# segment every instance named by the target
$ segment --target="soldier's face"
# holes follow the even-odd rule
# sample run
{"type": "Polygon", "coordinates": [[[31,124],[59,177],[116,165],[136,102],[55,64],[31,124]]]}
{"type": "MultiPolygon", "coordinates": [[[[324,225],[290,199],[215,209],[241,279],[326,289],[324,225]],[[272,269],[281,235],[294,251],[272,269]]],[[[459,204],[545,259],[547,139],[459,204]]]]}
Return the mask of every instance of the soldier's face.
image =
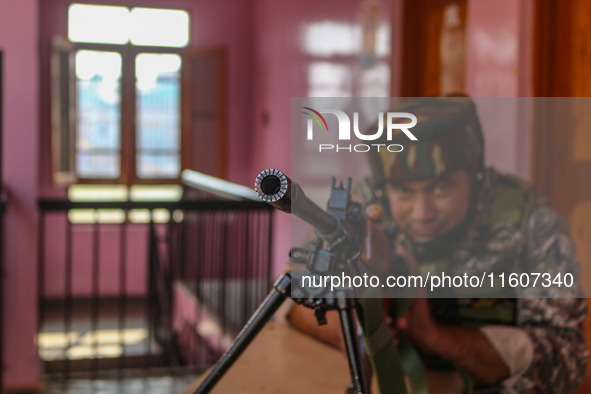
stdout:
{"type": "Polygon", "coordinates": [[[388,193],[392,215],[398,226],[412,238],[414,242],[421,243],[429,242],[455,228],[465,219],[468,213],[471,191],[471,184],[468,172],[464,169],[460,169],[438,177],[425,180],[408,182],[395,186],[388,184],[388,193]]]}

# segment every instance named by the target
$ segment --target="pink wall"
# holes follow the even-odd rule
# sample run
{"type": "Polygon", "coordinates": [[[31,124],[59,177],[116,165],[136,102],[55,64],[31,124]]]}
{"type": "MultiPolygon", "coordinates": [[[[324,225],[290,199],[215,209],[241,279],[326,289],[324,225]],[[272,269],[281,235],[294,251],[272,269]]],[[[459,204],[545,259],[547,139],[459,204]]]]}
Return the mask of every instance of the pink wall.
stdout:
{"type": "Polygon", "coordinates": [[[38,362],[34,340],[37,326],[36,272],[37,252],[36,238],[38,217],[36,206],[38,179],[37,159],[38,155],[38,57],[37,49],[38,15],[37,0],[12,1],[0,0],[0,46],[4,51],[5,68],[4,73],[4,116],[2,154],[3,181],[8,195],[8,204],[4,219],[3,263],[4,267],[1,289],[4,300],[3,334],[4,386],[32,386],[38,383],[38,362]]]}
{"type": "MultiPolygon", "coordinates": [[[[466,92],[473,97],[530,97],[533,93],[532,83],[533,25],[533,0],[468,0],[468,6],[466,44],[466,92]]],[[[506,126],[485,130],[487,164],[494,166],[503,171],[514,173],[526,179],[530,179],[531,134],[524,130],[532,130],[531,109],[524,99],[514,110],[506,120],[506,126]]],[[[393,12],[393,26],[399,27],[393,31],[392,57],[397,59],[403,56],[401,35],[403,0],[391,0],[393,12]]],[[[402,79],[400,63],[394,61],[392,68],[392,95],[399,96],[399,86],[402,79]]]]}
{"type": "MultiPolygon", "coordinates": [[[[6,386],[29,386],[38,383],[38,360],[34,341],[37,324],[37,291],[36,283],[37,261],[37,198],[41,189],[43,196],[61,196],[64,192],[52,189],[49,149],[43,149],[39,157],[37,150],[38,146],[49,147],[50,138],[47,94],[40,94],[48,77],[47,45],[38,53],[39,40],[48,40],[52,34],[38,35],[39,27],[53,20],[63,21],[68,1],[57,0],[53,2],[32,0],[14,1],[0,0],[0,47],[4,50],[5,70],[3,158],[4,181],[10,199],[5,220],[4,264],[5,268],[2,289],[4,293],[4,327],[3,348],[5,364],[4,381],[6,386]],[[43,115],[40,119],[38,102],[43,115]],[[38,20],[38,13],[44,16],[38,20]]],[[[251,75],[253,22],[251,5],[241,0],[199,1],[180,0],[114,1],[91,1],[97,3],[188,8],[193,18],[192,41],[194,45],[202,47],[221,45],[228,51],[227,125],[228,132],[227,165],[229,179],[239,182],[249,179],[245,174],[250,155],[248,140],[250,124],[252,81],[251,75]]],[[[74,288],[82,291],[89,277],[83,265],[74,288]]],[[[49,292],[55,294],[58,277],[45,277],[49,292]]],[[[89,234],[82,229],[75,234],[89,242],[89,234]]],[[[109,292],[109,281],[103,281],[102,290],[109,292]]],[[[74,258],[85,259],[85,251],[81,250],[74,258]]],[[[116,232],[102,234],[107,238],[116,238],[116,232]]],[[[140,254],[129,259],[139,261],[143,259],[140,254]]],[[[54,32],[65,36],[64,23],[62,29],[54,32]]],[[[134,291],[134,285],[130,283],[130,290],[134,291]]],[[[141,267],[132,268],[136,273],[141,267]]]]}
{"type": "Polygon", "coordinates": [[[512,0],[475,0],[468,3],[467,32],[467,47],[468,57],[466,70],[467,74],[467,88],[470,94],[482,97],[493,97],[514,96],[518,94],[519,27],[519,3],[512,0]]]}
{"type": "MultiPolygon", "coordinates": [[[[251,158],[249,139],[252,112],[253,82],[253,8],[251,2],[239,0],[165,0],[81,0],[77,3],[87,3],[150,7],[185,8],[191,15],[191,46],[198,48],[206,48],[214,46],[223,46],[227,52],[226,126],[226,178],[234,182],[250,185],[251,180],[247,170],[251,158]]],[[[40,38],[42,71],[41,76],[41,86],[44,87],[49,76],[48,67],[49,39],[55,34],[67,38],[66,23],[67,6],[74,0],[46,0],[41,3],[42,16],[41,23],[44,33],[40,38]]],[[[44,196],[56,196],[63,195],[63,191],[55,190],[51,183],[50,151],[42,151],[40,166],[40,187],[44,196]]],[[[50,146],[50,124],[49,116],[42,118],[42,146],[50,146]]],[[[49,114],[49,105],[48,94],[41,97],[41,107],[44,114],[49,114]]]]}
{"type": "MultiPolygon", "coordinates": [[[[474,97],[527,97],[532,95],[533,7],[533,0],[516,1],[512,0],[469,0],[467,22],[467,48],[466,81],[467,93],[474,97]]],[[[511,111],[503,111],[506,115],[506,125],[500,125],[493,130],[484,129],[485,134],[487,163],[507,172],[515,173],[526,179],[530,179],[531,135],[524,130],[531,130],[531,109],[527,100],[523,100],[510,106],[511,111]]]]}
{"type": "MultiPolygon", "coordinates": [[[[226,52],[226,101],[227,143],[225,155],[226,177],[232,181],[250,185],[253,180],[247,170],[250,157],[250,146],[249,141],[252,98],[252,67],[253,27],[252,8],[246,2],[238,0],[203,1],[173,0],[164,2],[160,0],[95,0],[82,2],[120,4],[128,6],[163,7],[187,9],[191,16],[191,46],[195,48],[223,47],[226,52]]],[[[44,281],[45,296],[64,296],[64,271],[65,241],[61,239],[51,241],[51,237],[64,237],[65,230],[61,220],[47,220],[46,227],[47,240],[44,251],[46,268],[44,281]]],[[[53,35],[67,36],[66,23],[67,10],[70,0],[52,0],[41,3],[41,12],[44,16],[41,23],[43,33],[41,37],[41,87],[46,86],[49,75],[49,40],[53,35]]],[[[74,250],[73,286],[74,296],[88,295],[91,278],[91,260],[89,256],[92,236],[90,226],[74,226],[75,241],[77,246],[74,250]]],[[[146,281],[136,279],[145,277],[146,261],[144,244],[147,238],[146,226],[131,226],[129,232],[139,243],[134,244],[128,238],[128,256],[127,261],[130,281],[127,288],[130,294],[139,295],[145,290],[146,281]]],[[[116,260],[107,258],[106,254],[117,250],[118,228],[106,226],[101,230],[102,247],[112,239],[112,247],[106,247],[101,258],[101,276],[100,294],[104,296],[113,295],[118,285],[116,260]]],[[[51,180],[50,149],[45,149],[40,160],[40,187],[42,196],[64,196],[65,190],[55,190],[51,180]]],[[[43,116],[41,123],[42,146],[50,146],[51,134],[49,116],[43,116]]],[[[42,93],[41,104],[42,114],[49,114],[49,96],[42,93]]]]}
{"type": "Polygon", "coordinates": [[[195,6],[193,15],[195,28],[192,33],[192,42],[198,46],[224,46],[227,54],[227,89],[226,93],[227,123],[226,178],[230,181],[250,186],[253,182],[248,171],[251,155],[249,140],[251,130],[253,98],[255,89],[253,79],[254,22],[252,1],[234,0],[200,0],[193,2],[195,6]]]}
{"type": "MultiPolygon", "coordinates": [[[[302,34],[306,26],[314,22],[325,21],[359,23],[359,1],[320,2],[306,1],[297,3],[285,1],[257,0],[255,10],[255,78],[256,94],[253,125],[251,178],[255,177],[258,172],[265,168],[274,167],[290,172],[292,161],[290,157],[290,97],[308,97],[310,82],[307,77],[307,69],[312,59],[302,48],[302,34]]],[[[533,0],[516,1],[510,0],[469,0],[468,8],[467,45],[467,92],[474,97],[505,97],[530,96],[532,92],[531,77],[531,61],[533,29],[533,0]]],[[[527,104],[516,109],[507,120],[512,126],[485,130],[487,142],[487,163],[504,171],[515,173],[525,178],[530,178],[530,156],[531,148],[530,135],[522,130],[530,130],[531,118],[527,104]]],[[[383,0],[381,4],[384,21],[392,20],[392,56],[398,60],[401,56],[402,0],[383,0]]],[[[290,218],[280,213],[276,216],[274,260],[278,271],[284,266],[290,243],[290,218]]],[[[402,77],[396,59],[392,68],[392,91],[395,95],[402,77]]],[[[338,57],[327,57],[328,62],[339,62],[338,57]]]]}

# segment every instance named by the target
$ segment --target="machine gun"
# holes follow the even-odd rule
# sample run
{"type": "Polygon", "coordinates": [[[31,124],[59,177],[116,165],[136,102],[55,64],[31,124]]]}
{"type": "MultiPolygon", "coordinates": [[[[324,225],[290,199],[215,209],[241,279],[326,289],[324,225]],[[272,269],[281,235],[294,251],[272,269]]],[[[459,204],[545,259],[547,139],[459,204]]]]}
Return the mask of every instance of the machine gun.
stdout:
{"type": "Polygon", "coordinates": [[[314,309],[319,324],[326,324],[325,314],[329,309],[338,311],[346,349],[353,390],[356,394],[369,392],[367,380],[362,372],[361,352],[357,338],[357,331],[355,315],[357,302],[349,288],[343,287],[331,289],[325,288],[304,287],[301,280],[305,276],[324,276],[340,271],[356,269],[360,262],[364,216],[360,203],[351,202],[351,178],[347,180],[346,185],[341,184],[337,186],[334,177],[331,183],[331,194],[326,212],[306,196],[301,187],[277,169],[266,169],[258,175],[255,182],[255,190],[260,198],[281,211],[295,215],[312,225],[315,229],[317,237],[309,249],[293,248],[290,253],[291,261],[305,263],[306,270],[283,274],[275,283],[271,291],[257,309],[240,332],[233,343],[195,392],[200,394],[209,392],[247,347],[288,296],[298,303],[314,309]]]}

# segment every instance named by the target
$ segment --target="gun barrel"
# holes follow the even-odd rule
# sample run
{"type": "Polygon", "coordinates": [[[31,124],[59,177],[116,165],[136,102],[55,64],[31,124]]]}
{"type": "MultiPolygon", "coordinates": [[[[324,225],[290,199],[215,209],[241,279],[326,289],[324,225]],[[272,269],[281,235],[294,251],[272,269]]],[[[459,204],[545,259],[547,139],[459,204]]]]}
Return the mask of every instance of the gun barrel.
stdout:
{"type": "Polygon", "coordinates": [[[292,213],[313,226],[321,233],[325,235],[334,234],[339,228],[339,223],[338,219],[321,208],[306,196],[301,187],[280,171],[276,169],[266,169],[259,174],[255,181],[255,191],[260,199],[266,202],[276,208],[287,213],[292,213]]]}

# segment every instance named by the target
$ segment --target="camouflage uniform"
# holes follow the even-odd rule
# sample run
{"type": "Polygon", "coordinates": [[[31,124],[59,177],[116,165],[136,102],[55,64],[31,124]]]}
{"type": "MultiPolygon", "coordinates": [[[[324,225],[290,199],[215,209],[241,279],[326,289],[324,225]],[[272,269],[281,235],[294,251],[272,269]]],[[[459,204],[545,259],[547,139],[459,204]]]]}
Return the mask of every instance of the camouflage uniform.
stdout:
{"type": "MultiPolygon", "coordinates": [[[[561,288],[565,293],[537,294],[535,289],[518,289],[512,298],[478,298],[479,294],[472,292],[457,295],[472,298],[452,299],[430,299],[431,308],[435,319],[443,323],[483,327],[499,325],[515,326],[524,329],[533,345],[533,356],[528,368],[518,375],[512,376],[495,387],[477,389],[483,393],[566,393],[574,391],[582,379],[588,360],[589,352],[585,341],[583,327],[587,311],[585,298],[578,298],[581,290],[576,286],[569,289],[561,288]],[[565,295],[571,298],[548,298],[565,295]],[[531,298],[540,295],[546,298],[531,298]]],[[[415,247],[415,253],[422,271],[444,271],[450,274],[477,274],[481,271],[494,272],[550,272],[553,278],[556,273],[573,273],[576,279],[578,269],[575,248],[564,221],[543,199],[536,195],[530,213],[523,218],[527,227],[522,232],[520,221],[509,216],[509,220],[489,223],[481,219],[492,204],[490,197],[499,183],[516,183],[514,178],[501,175],[493,170],[488,170],[485,175],[476,212],[464,233],[455,243],[450,244],[448,257],[440,251],[432,255],[419,247],[415,247]]],[[[408,240],[402,232],[395,241],[408,245],[408,240]]],[[[506,212],[517,207],[505,206],[506,212]]]]}
{"type": "MultiPolygon", "coordinates": [[[[468,219],[456,231],[442,236],[443,240],[428,245],[414,245],[405,234],[399,233],[393,241],[411,246],[422,273],[477,274],[484,272],[550,273],[553,279],[557,273],[573,273],[576,285],[570,288],[560,287],[515,288],[513,293],[491,294],[491,289],[455,289],[453,294],[444,294],[442,298],[430,298],[430,305],[434,318],[440,322],[480,327],[498,351],[497,345],[502,346],[503,336],[495,337],[501,330],[494,327],[518,327],[529,339],[526,344],[532,351],[531,357],[523,364],[524,368],[494,387],[478,388],[477,392],[490,393],[563,393],[574,392],[581,380],[587,364],[589,353],[584,337],[583,326],[587,311],[586,302],[578,286],[578,266],[574,244],[570,237],[565,222],[530,185],[511,176],[502,175],[491,169],[483,170],[483,141],[473,102],[464,98],[445,99],[429,98],[409,105],[401,109],[415,114],[419,120],[416,131],[418,142],[402,154],[374,156],[370,159],[378,190],[388,182],[394,184],[435,177],[459,168],[466,168],[473,177],[473,198],[468,219]]],[[[387,211],[387,201],[381,200],[387,211]]]]}

